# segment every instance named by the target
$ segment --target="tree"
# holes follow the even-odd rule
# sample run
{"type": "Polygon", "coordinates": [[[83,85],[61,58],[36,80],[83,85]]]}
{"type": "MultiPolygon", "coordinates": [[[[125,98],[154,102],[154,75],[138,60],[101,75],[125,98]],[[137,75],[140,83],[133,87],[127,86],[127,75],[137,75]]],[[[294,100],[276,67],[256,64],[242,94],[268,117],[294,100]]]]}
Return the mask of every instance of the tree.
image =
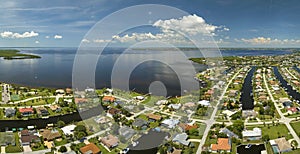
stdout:
{"type": "Polygon", "coordinates": [[[74,130],[80,132],[81,131],[82,132],[86,132],[86,127],[83,125],[77,125],[74,130]]]}
{"type": "Polygon", "coordinates": [[[295,149],[298,147],[298,142],[294,140],[293,141],[292,139],[291,144],[294,150],[295,149]]]}
{"type": "Polygon", "coordinates": [[[67,148],[65,146],[61,146],[58,151],[62,153],[67,152],[67,148]]]}
{"type": "Polygon", "coordinates": [[[266,142],[270,140],[269,134],[268,136],[267,134],[262,136],[262,140],[266,142]]]}
{"type": "Polygon", "coordinates": [[[22,118],[22,114],[19,112],[16,113],[17,118],[20,118],[18,119],[22,118]]]}
{"type": "Polygon", "coordinates": [[[59,127],[60,128],[65,126],[65,122],[60,120],[57,122],[57,127],[59,127]]]}

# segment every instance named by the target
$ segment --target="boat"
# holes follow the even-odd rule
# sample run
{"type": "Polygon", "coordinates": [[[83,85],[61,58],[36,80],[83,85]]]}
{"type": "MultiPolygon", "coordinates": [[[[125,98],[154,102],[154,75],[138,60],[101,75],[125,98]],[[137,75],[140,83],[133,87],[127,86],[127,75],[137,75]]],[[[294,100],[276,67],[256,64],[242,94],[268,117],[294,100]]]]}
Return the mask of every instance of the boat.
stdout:
{"type": "Polygon", "coordinates": [[[247,149],[249,149],[252,145],[253,144],[248,144],[244,147],[247,149]]]}

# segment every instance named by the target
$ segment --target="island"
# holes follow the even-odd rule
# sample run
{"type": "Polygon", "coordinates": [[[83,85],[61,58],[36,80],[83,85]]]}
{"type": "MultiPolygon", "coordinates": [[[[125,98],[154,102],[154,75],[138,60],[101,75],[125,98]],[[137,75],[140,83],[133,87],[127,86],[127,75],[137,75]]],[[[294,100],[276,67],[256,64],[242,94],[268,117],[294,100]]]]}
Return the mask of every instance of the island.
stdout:
{"type": "Polygon", "coordinates": [[[19,50],[9,49],[4,49],[2,50],[1,48],[0,53],[0,57],[2,57],[6,60],[21,59],[34,59],[41,58],[40,56],[29,54],[20,53],[20,51],[19,50]]]}

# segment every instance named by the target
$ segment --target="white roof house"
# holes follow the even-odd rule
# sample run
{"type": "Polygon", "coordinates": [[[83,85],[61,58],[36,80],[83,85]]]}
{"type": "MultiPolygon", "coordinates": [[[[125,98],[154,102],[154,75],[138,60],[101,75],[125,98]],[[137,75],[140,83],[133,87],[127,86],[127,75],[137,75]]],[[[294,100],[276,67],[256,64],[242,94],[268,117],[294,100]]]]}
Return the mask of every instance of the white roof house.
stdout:
{"type": "Polygon", "coordinates": [[[65,135],[73,135],[73,132],[76,126],[77,125],[69,125],[67,126],[66,126],[62,128],[61,129],[65,135]]]}
{"type": "Polygon", "coordinates": [[[262,134],[262,132],[260,128],[253,128],[255,129],[251,130],[242,131],[242,136],[245,137],[260,137],[262,134]]]}
{"type": "Polygon", "coordinates": [[[169,103],[168,108],[174,108],[172,109],[178,110],[181,106],[181,104],[170,104],[169,103]]]}
{"type": "Polygon", "coordinates": [[[174,128],[175,128],[175,127],[179,122],[179,120],[177,119],[164,119],[166,120],[162,121],[162,125],[164,125],[171,129],[174,128]]]}
{"type": "Polygon", "coordinates": [[[207,100],[202,100],[198,102],[199,105],[208,106],[210,106],[210,102],[207,100]]]}

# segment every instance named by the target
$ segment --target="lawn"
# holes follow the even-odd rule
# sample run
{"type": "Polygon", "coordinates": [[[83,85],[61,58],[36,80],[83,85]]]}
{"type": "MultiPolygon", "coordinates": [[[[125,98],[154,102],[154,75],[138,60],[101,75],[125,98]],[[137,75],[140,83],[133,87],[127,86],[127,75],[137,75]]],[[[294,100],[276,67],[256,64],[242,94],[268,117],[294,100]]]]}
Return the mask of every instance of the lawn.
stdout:
{"type": "Polygon", "coordinates": [[[15,140],[16,142],[16,146],[14,146],[10,145],[6,147],[6,152],[9,153],[13,153],[22,152],[23,150],[20,145],[19,140],[18,133],[14,133],[15,140]]]}
{"type": "Polygon", "coordinates": [[[275,139],[280,137],[284,137],[283,136],[287,138],[288,139],[292,139],[292,137],[289,133],[288,129],[287,128],[284,124],[277,124],[279,125],[274,124],[274,126],[271,124],[269,124],[269,128],[268,129],[268,125],[264,126],[263,125],[253,126],[247,126],[247,130],[248,129],[252,130],[254,127],[258,127],[262,129],[262,136],[267,135],[269,135],[270,139],[275,139]]]}
{"type": "Polygon", "coordinates": [[[290,123],[297,135],[300,135],[300,121],[294,121],[290,123]]]}

